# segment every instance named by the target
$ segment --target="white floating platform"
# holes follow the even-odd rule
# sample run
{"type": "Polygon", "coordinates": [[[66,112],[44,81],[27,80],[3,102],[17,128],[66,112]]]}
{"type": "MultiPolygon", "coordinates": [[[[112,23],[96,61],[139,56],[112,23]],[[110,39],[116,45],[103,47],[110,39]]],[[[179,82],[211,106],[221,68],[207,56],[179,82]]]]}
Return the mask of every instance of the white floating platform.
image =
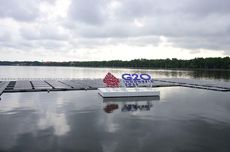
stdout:
{"type": "Polygon", "coordinates": [[[98,93],[103,97],[110,97],[108,98],[117,97],[147,97],[156,96],[160,96],[160,92],[153,88],[98,88],[98,93]]]}

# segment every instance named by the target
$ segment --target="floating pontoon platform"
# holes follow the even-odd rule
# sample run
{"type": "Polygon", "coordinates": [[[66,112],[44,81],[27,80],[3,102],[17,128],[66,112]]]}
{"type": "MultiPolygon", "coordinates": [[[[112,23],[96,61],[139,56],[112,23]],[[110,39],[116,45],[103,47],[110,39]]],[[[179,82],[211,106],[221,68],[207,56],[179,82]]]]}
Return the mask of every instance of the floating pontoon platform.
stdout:
{"type": "Polygon", "coordinates": [[[102,97],[106,98],[110,98],[115,97],[113,98],[122,97],[147,97],[156,96],[160,96],[160,92],[153,88],[143,88],[137,87],[135,88],[98,88],[98,92],[102,97]]]}

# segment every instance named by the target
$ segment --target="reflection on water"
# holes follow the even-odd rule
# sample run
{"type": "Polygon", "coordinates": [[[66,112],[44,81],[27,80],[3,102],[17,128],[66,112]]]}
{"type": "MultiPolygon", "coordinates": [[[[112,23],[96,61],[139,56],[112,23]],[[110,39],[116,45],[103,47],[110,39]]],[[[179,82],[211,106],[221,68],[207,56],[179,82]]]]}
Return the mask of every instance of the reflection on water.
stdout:
{"type": "Polygon", "coordinates": [[[111,104],[106,104],[105,108],[104,106],[104,111],[107,113],[112,113],[114,110],[119,109],[119,105],[117,104],[109,103],[111,104]]]}
{"type": "Polygon", "coordinates": [[[192,76],[192,78],[205,79],[213,79],[229,81],[230,79],[230,71],[218,70],[194,70],[192,76]]]}
{"type": "Polygon", "coordinates": [[[226,92],[219,92],[177,87],[170,88],[159,88],[161,95],[161,100],[153,100],[149,99],[141,100],[130,99],[119,101],[106,99],[104,103],[96,91],[83,91],[27,93],[3,94],[0,104],[0,151],[13,151],[18,152],[31,151],[36,152],[40,151],[47,152],[53,151],[68,152],[125,152],[129,151],[140,152],[150,152],[154,151],[161,152],[180,152],[184,151],[205,152],[203,151],[214,152],[218,151],[225,152],[230,152],[230,147],[229,143],[230,139],[230,94],[226,92]],[[121,109],[126,105],[152,105],[149,111],[142,110],[123,112],[121,109]],[[106,105],[111,103],[115,110],[108,114],[103,110],[106,105]]]}
{"type": "Polygon", "coordinates": [[[128,112],[145,111],[149,111],[153,106],[153,102],[154,100],[158,100],[161,99],[157,96],[153,96],[155,97],[131,97],[113,98],[105,98],[101,97],[105,105],[104,108],[103,108],[106,113],[111,113],[115,110],[119,109],[120,106],[121,112],[128,112]]]}
{"type": "Polygon", "coordinates": [[[129,111],[127,112],[132,111],[130,112],[139,111],[149,111],[152,106],[153,108],[153,103],[149,101],[145,102],[147,103],[141,104],[139,103],[141,102],[137,103],[128,103],[124,104],[122,108],[121,109],[122,112],[126,112],[129,111]]]}

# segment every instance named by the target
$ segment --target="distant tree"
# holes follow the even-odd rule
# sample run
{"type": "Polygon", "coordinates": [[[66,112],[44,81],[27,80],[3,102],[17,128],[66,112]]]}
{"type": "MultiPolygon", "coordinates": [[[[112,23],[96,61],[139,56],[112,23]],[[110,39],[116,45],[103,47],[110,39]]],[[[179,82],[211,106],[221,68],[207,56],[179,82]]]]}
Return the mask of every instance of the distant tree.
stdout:
{"type": "Polygon", "coordinates": [[[15,65],[36,66],[67,66],[88,67],[120,67],[141,68],[163,68],[161,69],[170,68],[179,68],[200,69],[230,69],[230,59],[229,57],[219,58],[221,57],[218,57],[214,58],[197,58],[189,60],[180,60],[175,58],[169,59],[170,58],[164,59],[157,59],[153,60],[141,59],[136,59],[129,61],[114,60],[110,61],[88,61],[80,62],[76,61],[62,62],[47,62],[31,61],[33,62],[25,61],[12,61],[14,62],[6,61],[0,61],[0,65],[15,65]]]}

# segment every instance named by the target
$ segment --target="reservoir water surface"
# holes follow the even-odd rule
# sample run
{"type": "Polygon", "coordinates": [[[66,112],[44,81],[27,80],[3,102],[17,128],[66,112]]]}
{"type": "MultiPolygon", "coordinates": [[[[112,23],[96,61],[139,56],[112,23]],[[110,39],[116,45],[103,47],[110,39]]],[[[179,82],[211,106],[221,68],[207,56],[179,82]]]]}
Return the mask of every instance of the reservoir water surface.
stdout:
{"type": "MultiPolygon", "coordinates": [[[[129,151],[136,152],[150,152],[154,151],[159,152],[202,152],[207,151],[212,152],[230,152],[230,93],[180,87],[170,87],[168,88],[155,88],[161,92],[160,99],[152,99],[128,100],[124,99],[104,101],[98,94],[97,91],[76,91],[56,92],[12,93],[10,94],[4,93],[0,102],[0,151],[15,151],[19,152],[32,151],[44,151],[95,152],[125,152],[129,151]]],[[[229,71],[194,71],[172,70],[147,70],[125,69],[95,68],[53,67],[22,67],[16,66],[6,67],[0,67],[0,81],[7,79],[28,79],[51,78],[49,79],[64,78],[68,79],[75,78],[103,78],[107,72],[112,72],[118,77],[123,73],[149,73],[154,77],[161,78],[166,77],[176,77],[222,81],[229,83],[230,77],[229,71]]]]}

